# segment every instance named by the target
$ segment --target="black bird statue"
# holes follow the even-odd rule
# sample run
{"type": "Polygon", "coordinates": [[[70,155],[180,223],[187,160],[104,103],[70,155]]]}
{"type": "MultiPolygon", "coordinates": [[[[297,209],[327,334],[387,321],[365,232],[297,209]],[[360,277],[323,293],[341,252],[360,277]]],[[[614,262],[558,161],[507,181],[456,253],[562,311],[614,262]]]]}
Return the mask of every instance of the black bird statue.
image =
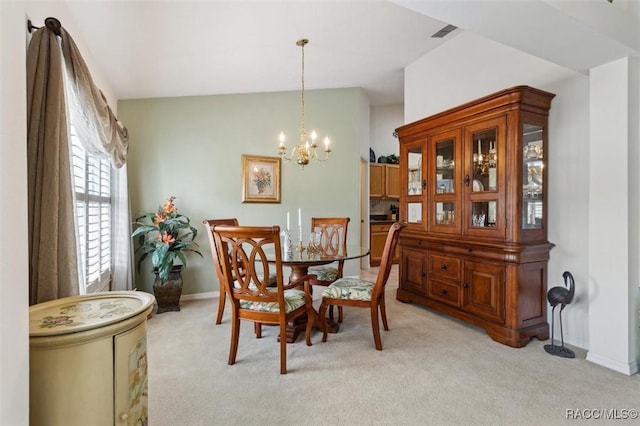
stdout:
{"type": "Polygon", "coordinates": [[[547,298],[552,308],[552,329],[551,344],[544,346],[545,351],[552,355],[568,358],[575,358],[574,352],[564,346],[563,332],[562,327],[562,312],[565,307],[572,302],[575,289],[574,279],[572,275],[568,270],[563,273],[564,283],[564,287],[557,286],[550,289],[547,294],[547,298]],[[556,346],[554,343],[554,318],[555,310],[558,305],[561,305],[559,314],[561,338],[561,346],[556,346]]]}

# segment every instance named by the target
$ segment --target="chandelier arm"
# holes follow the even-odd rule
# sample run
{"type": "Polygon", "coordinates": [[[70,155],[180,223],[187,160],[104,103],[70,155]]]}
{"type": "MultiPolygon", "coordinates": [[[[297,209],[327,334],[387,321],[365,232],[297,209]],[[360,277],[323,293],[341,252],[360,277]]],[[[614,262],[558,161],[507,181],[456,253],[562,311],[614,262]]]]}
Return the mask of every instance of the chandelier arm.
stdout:
{"type": "Polygon", "coordinates": [[[294,146],[291,152],[290,156],[287,156],[285,152],[287,151],[282,151],[281,153],[281,157],[286,160],[289,161],[291,161],[294,157],[295,154],[297,150],[297,146],[294,146]]]}

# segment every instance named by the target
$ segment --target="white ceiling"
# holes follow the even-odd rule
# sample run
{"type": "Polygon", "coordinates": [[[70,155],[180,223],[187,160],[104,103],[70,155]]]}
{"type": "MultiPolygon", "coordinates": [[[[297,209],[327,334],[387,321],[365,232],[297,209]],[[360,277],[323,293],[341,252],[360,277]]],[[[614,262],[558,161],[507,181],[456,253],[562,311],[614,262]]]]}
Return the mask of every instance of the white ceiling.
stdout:
{"type": "Polygon", "coordinates": [[[343,0],[240,1],[222,0],[178,1],[94,0],[30,2],[28,13],[35,25],[41,25],[46,16],[55,16],[76,40],[88,61],[97,69],[119,99],[298,90],[301,84],[301,50],[294,42],[307,37],[310,41],[305,50],[305,89],[356,87],[366,88],[373,106],[403,102],[403,68],[466,29],[580,72],[586,72],[591,67],[625,56],[637,54],[640,47],[638,0],[615,0],[613,5],[604,0],[492,0],[425,0],[421,1],[343,0]],[[448,23],[461,27],[442,40],[429,37],[448,23]]]}

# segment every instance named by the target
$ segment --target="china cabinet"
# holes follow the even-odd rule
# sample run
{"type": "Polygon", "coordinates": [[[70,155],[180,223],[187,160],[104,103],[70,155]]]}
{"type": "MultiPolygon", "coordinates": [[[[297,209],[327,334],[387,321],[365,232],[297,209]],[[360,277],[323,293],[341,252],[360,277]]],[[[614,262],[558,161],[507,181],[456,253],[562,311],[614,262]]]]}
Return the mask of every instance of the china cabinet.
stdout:
{"type": "Polygon", "coordinates": [[[398,128],[400,151],[400,220],[410,223],[400,236],[400,279],[397,300],[418,303],[484,328],[491,338],[508,346],[523,347],[534,337],[543,340],[548,338],[546,315],[547,262],[552,245],[547,239],[547,132],[548,113],[554,94],[526,86],[520,86],[504,90],[398,128]]]}

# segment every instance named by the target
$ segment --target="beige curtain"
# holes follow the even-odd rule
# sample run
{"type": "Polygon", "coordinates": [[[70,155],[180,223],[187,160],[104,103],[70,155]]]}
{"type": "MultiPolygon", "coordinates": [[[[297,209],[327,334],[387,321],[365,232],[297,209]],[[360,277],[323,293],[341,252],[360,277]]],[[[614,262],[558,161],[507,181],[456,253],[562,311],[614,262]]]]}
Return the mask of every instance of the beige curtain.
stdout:
{"type": "Polygon", "coordinates": [[[94,83],[88,68],[71,36],[61,27],[61,44],[68,80],[68,89],[73,95],[68,97],[70,112],[73,116],[74,127],[86,151],[96,155],[109,157],[116,168],[120,168],[125,164],[128,150],[128,137],[126,128],[116,118],[109,106],[103,94],[94,83]]]}
{"type": "Polygon", "coordinates": [[[44,26],[33,34],[27,53],[27,114],[28,136],[27,144],[28,166],[28,205],[30,305],[37,303],[78,294],[79,288],[72,183],[64,89],[62,58],[56,35],[44,26]]]}
{"type": "Polygon", "coordinates": [[[78,294],[79,290],[78,255],[75,228],[74,196],[71,166],[67,111],[72,116],[75,129],[86,150],[92,154],[110,158],[114,167],[119,168],[113,197],[116,220],[114,224],[113,249],[115,287],[119,289],[130,288],[130,235],[126,182],[126,168],[122,167],[126,161],[128,146],[127,130],[116,118],[102,93],[95,85],[88,69],[73,39],[64,29],[60,28],[60,39],[50,28],[42,27],[33,34],[27,56],[28,136],[29,242],[30,304],[37,303],[78,294]],[[64,71],[67,77],[65,85],[64,71]]]}

